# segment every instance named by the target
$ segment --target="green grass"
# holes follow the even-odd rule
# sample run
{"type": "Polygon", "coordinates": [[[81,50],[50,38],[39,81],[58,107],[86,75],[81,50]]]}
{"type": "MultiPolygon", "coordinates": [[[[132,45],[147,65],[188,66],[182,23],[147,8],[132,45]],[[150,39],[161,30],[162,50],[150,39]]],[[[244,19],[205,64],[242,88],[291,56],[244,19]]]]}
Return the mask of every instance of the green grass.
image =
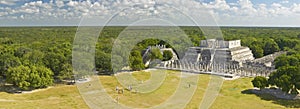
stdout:
{"type": "Polygon", "coordinates": [[[150,79],[151,75],[151,73],[150,72],[140,71],[141,72],[133,73],[132,72],[132,76],[136,78],[137,80],[141,81],[145,81],[149,79],[150,79]]]}
{"type": "MultiPolygon", "coordinates": [[[[139,93],[135,94],[128,92],[130,91],[125,90],[125,92],[120,98],[120,103],[131,106],[132,107],[141,107],[139,108],[146,107],[151,107],[151,106],[159,104],[166,100],[170,96],[174,93],[175,90],[177,85],[175,85],[179,82],[179,78],[177,77],[177,73],[167,72],[170,74],[169,75],[164,82],[158,89],[153,92],[144,94],[139,93]]],[[[104,77],[100,77],[100,79],[103,85],[106,89],[109,94],[115,98],[117,97],[116,93],[114,89],[117,86],[122,86],[117,82],[117,78],[116,77],[106,76],[104,77]]],[[[141,72],[141,75],[137,75],[140,73],[133,73],[134,77],[139,77],[144,78],[143,80],[149,79],[151,75],[147,74],[149,73],[141,72]]]]}
{"type": "Polygon", "coordinates": [[[300,105],[300,100],[287,100],[277,99],[270,95],[266,94],[261,95],[249,94],[243,94],[242,91],[253,88],[251,81],[254,78],[241,78],[236,80],[230,81],[225,81],[218,97],[211,108],[214,109],[218,109],[222,108],[226,109],[233,108],[243,107],[243,109],[269,109],[288,108],[300,108],[299,103],[300,105]]]}
{"type": "Polygon", "coordinates": [[[0,92],[0,108],[4,108],[23,109],[32,109],[36,108],[51,109],[55,108],[56,109],[61,109],[78,108],[76,109],[83,108],[89,108],[85,104],[77,90],[76,86],[63,86],[59,85],[61,86],[55,86],[46,90],[44,90],[32,93],[22,94],[11,94],[4,92],[0,92]]]}
{"type": "MultiPolygon", "coordinates": [[[[88,108],[87,106],[81,97],[76,87],[77,86],[68,86],[58,85],[48,89],[32,93],[24,94],[9,94],[5,92],[0,92],[0,108],[14,108],[22,109],[43,108],[67,109],[74,108],[81,109],[88,108]]],[[[224,81],[222,88],[217,98],[211,107],[211,109],[237,109],[241,108],[246,109],[267,109],[290,108],[294,107],[299,109],[300,101],[298,100],[294,101],[290,100],[279,100],[269,95],[261,95],[249,94],[241,93],[246,90],[253,88],[251,84],[252,78],[240,78],[240,79],[229,81],[224,81]]],[[[160,104],[169,98],[175,91],[180,81],[179,73],[174,71],[168,71],[167,76],[162,85],[156,90],[152,92],[148,93],[140,93],[134,94],[127,91],[120,97],[120,103],[133,107],[145,108],[160,104]]],[[[187,104],[186,109],[193,109],[198,108],[200,104],[208,84],[210,75],[199,75],[199,81],[197,84],[198,87],[189,103],[187,104]]],[[[115,77],[111,76],[99,76],[102,84],[105,88],[108,93],[114,98],[117,96],[115,89],[116,85],[120,85],[115,77]]],[[[132,74],[137,80],[141,80],[145,81],[149,79],[151,75],[146,72],[136,72],[132,74]]],[[[197,83],[192,83],[190,84],[194,85],[197,83]]]]}

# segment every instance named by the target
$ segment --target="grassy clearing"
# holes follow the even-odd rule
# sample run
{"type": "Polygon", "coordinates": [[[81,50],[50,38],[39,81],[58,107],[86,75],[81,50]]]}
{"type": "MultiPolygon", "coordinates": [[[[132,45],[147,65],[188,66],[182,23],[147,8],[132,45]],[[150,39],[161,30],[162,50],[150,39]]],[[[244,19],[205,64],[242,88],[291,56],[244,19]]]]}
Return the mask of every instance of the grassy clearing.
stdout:
{"type": "MultiPolygon", "coordinates": [[[[9,94],[5,92],[0,92],[0,108],[16,108],[20,109],[45,108],[60,108],[67,109],[74,108],[81,109],[88,108],[82,99],[75,86],[65,86],[59,85],[49,89],[27,94],[9,94]]],[[[240,78],[240,79],[229,81],[225,81],[219,94],[216,100],[213,104],[211,108],[214,109],[237,109],[241,108],[246,109],[267,109],[290,108],[299,108],[300,101],[282,100],[277,100],[273,97],[269,95],[242,94],[242,91],[253,88],[251,84],[252,78],[240,78]]],[[[180,80],[179,72],[169,71],[168,70],[167,77],[162,85],[156,90],[150,93],[140,93],[134,94],[127,91],[122,95],[119,94],[120,98],[120,103],[133,107],[150,107],[154,105],[158,105],[168,99],[175,91],[177,87],[180,80]]],[[[189,103],[187,104],[186,109],[194,109],[198,108],[200,104],[208,84],[209,80],[209,75],[199,75],[199,81],[197,84],[198,87],[189,103]]],[[[100,79],[107,92],[114,98],[119,95],[115,91],[115,86],[120,85],[115,77],[111,76],[99,76],[100,79]]],[[[136,78],[141,81],[141,80],[146,81],[151,77],[150,73],[144,72],[141,73],[137,72],[132,74],[136,78]]],[[[192,83],[192,85],[196,85],[196,83],[192,83]]]]}
{"type": "MultiPolygon", "coordinates": [[[[179,81],[179,79],[177,75],[177,73],[172,72],[168,72],[169,76],[165,79],[164,83],[156,91],[149,93],[143,94],[139,93],[133,94],[135,93],[130,93],[129,91],[125,90],[124,94],[117,94],[114,89],[115,89],[116,86],[122,86],[116,81],[118,81],[116,77],[108,76],[101,76],[100,79],[103,85],[106,89],[109,94],[114,98],[116,98],[118,95],[120,98],[120,103],[133,107],[141,107],[139,108],[146,107],[150,107],[161,103],[167,99],[173,94],[175,90],[179,81]]],[[[140,80],[146,80],[150,78],[150,73],[142,72],[140,76],[139,72],[131,74],[134,75],[136,77],[140,77],[143,79],[137,79],[140,80]]]]}
{"type": "Polygon", "coordinates": [[[214,109],[218,109],[223,108],[221,109],[237,108],[241,107],[244,109],[269,109],[288,108],[300,108],[299,103],[300,105],[300,100],[285,100],[277,99],[270,95],[265,94],[263,95],[247,94],[243,94],[242,91],[253,88],[251,81],[254,78],[241,78],[236,80],[230,81],[225,81],[218,97],[211,108],[214,109]]]}
{"type": "Polygon", "coordinates": [[[151,75],[151,73],[149,72],[143,71],[139,71],[141,72],[132,73],[132,76],[136,78],[137,80],[141,81],[145,81],[149,79],[150,79],[151,75]]]}
{"type": "Polygon", "coordinates": [[[79,108],[88,108],[85,104],[80,95],[76,89],[76,86],[55,86],[55,87],[40,91],[32,93],[24,94],[9,94],[5,92],[0,92],[0,108],[27,109],[41,108],[46,109],[51,109],[55,108],[57,109],[62,108],[60,109],[79,108]]]}

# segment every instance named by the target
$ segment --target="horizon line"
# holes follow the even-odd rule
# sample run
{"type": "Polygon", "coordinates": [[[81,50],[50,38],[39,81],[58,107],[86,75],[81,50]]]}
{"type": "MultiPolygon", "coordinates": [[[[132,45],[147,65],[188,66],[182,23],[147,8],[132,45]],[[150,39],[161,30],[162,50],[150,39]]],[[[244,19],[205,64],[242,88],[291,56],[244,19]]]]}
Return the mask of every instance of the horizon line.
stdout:
{"type": "MultiPolygon", "coordinates": [[[[155,27],[159,26],[164,27],[260,27],[264,28],[262,27],[277,28],[300,28],[300,26],[289,26],[285,25],[281,26],[282,25],[275,25],[277,26],[273,25],[274,26],[268,25],[205,25],[207,26],[202,25],[198,26],[192,25],[180,25],[176,26],[168,25],[131,25],[129,26],[135,27],[133,26],[139,27],[143,27],[141,26],[148,27],[155,27]]],[[[127,27],[128,25],[108,25],[104,26],[90,25],[0,25],[0,28],[9,27],[127,27]]]]}

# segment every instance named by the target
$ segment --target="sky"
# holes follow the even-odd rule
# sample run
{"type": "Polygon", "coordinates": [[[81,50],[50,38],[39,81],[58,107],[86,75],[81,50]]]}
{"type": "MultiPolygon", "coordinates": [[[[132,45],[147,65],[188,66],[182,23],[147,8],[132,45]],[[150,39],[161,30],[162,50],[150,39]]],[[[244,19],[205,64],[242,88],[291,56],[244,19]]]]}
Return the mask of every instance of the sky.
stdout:
{"type": "MultiPolygon", "coordinates": [[[[151,18],[158,19],[164,19],[164,21],[168,21],[175,25],[194,25],[191,19],[202,20],[202,22],[210,22],[215,21],[214,25],[223,26],[255,26],[288,27],[300,27],[300,0],[0,0],[0,26],[75,26],[82,25],[82,23],[86,23],[88,25],[105,25],[109,24],[114,25],[130,25],[140,21],[146,20],[151,18]],[[213,16],[206,19],[198,16],[213,16]]],[[[147,23],[152,24],[151,19],[147,23]]],[[[201,23],[197,25],[203,25],[201,23]]]]}

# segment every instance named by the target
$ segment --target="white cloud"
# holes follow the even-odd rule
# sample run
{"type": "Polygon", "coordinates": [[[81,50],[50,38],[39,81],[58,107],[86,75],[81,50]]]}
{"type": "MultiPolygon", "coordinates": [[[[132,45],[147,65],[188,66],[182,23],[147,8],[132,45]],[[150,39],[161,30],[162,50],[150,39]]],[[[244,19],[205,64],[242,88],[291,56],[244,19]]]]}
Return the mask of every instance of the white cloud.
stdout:
{"type": "MultiPolygon", "coordinates": [[[[193,0],[188,0],[184,1],[180,0],[116,0],[111,1],[109,0],[104,0],[93,2],[90,0],[83,1],[63,0],[52,0],[48,3],[40,1],[29,2],[25,3],[21,6],[17,7],[0,7],[0,18],[3,19],[21,19],[25,21],[58,22],[73,22],[77,22],[78,23],[83,15],[92,16],[100,16],[107,17],[112,15],[134,4],[144,4],[138,7],[132,8],[132,11],[136,11],[134,13],[122,12],[118,15],[128,17],[128,19],[138,16],[147,15],[151,16],[156,15],[168,17],[176,17],[178,12],[165,10],[167,5],[162,4],[167,4],[185,13],[192,14],[198,14],[204,11],[211,13],[216,16],[217,22],[221,25],[229,25],[248,24],[252,25],[269,24],[273,24],[270,22],[278,23],[277,20],[286,20],[286,18],[290,17],[289,21],[300,22],[297,18],[297,16],[300,16],[300,4],[295,3],[291,6],[282,5],[289,2],[288,0],[284,0],[277,3],[269,4],[258,4],[254,5],[251,0],[239,0],[233,3],[228,3],[224,0],[216,0],[212,2],[208,3],[204,3],[193,0]],[[168,15],[163,15],[164,12],[168,15]],[[134,9],[138,8],[138,10],[134,9]]],[[[1,0],[0,4],[13,5],[19,0],[1,0]]],[[[6,22],[0,21],[0,25],[6,22]]],[[[180,17],[176,18],[180,20],[180,17]]],[[[289,22],[285,23],[289,25],[289,22]]],[[[300,24],[295,23],[294,24],[300,25],[300,24]]]]}
{"type": "Polygon", "coordinates": [[[278,8],[282,7],[282,5],[278,3],[274,3],[270,6],[274,8],[278,8]]]}
{"type": "Polygon", "coordinates": [[[24,19],[24,15],[21,15],[20,18],[23,19],[24,19]]]}
{"type": "Polygon", "coordinates": [[[0,4],[9,5],[15,5],[17,1],[18,3],[18,0],[17,0],[1,0],[0,3],[0,4]]]}
{"type": "Polygon", "coordinates": [[[242,9],[252,9],[253,7],[253,5],[251,1],[249,0],[240,0],[237,2],[241,8],[242,9]]]}
{"type": "MultiPolygon", "coordinates": [[[[60,8],[64,6],[64,2],[62,1],[57,1],[55,2],[57,7],[60,8]]],[[[50,3],[51,3],[51,2],[50,1],[50,3]]]]}
{"type": "Polygon", "coordinates": [[[293,4],[291,8],[291,11],[294,13],[300,13],[300,4],[293,4]]]}
{"type": "Polygon", "coordinates": [[[287,0],[283,0],[279,3],[286,4],[290,2],[287,0]]]}
{"type": "Polygon", "coordinates": [[[225,0],[215,0],[215,2],[211,2],[208,6],[208,8],[211,8],[219,10],[228,10],[230,7],[226,2],[225,0]]]}

